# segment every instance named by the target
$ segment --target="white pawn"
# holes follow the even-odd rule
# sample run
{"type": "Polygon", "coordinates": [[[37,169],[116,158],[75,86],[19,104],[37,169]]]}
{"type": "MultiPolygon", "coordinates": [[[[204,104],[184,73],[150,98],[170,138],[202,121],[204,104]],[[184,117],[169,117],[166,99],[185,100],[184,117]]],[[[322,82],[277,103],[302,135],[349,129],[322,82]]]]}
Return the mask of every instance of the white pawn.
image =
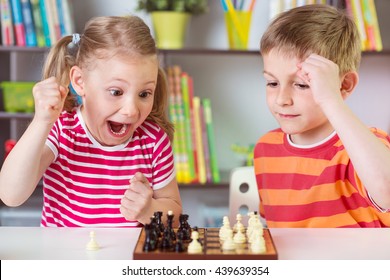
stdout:
{"type": "Polygon", "coordinates": [[[236,246],[233,240],[233,231],[230,227],[230,229],[226,229],[226,233],[225,240],[222,245],[222,250],[225,251],[230,251],[235,250],[236,246]]]}
{"type": "Polygon", "coordinates": [[[266,252],[266,248],[265,241],[264,237],[259,235],[256,235],[254,239],[251,244],[251,251],[254,253],[264,253],[266,252]]]}
{"type": "Polygon", "coordinates": [[[199,233],[196,231],[192,231],[191,236],[192,241],[191,242],[188,246],[187,252],[190,254],[202,253],[202,246],[200,242],[199,241],[199,233]]]}
{"type": "Polygon", "coordinates": [[[238,228],[238,226],[241,230],[245,231],[245,228],[241,221],[242,220],[242,216],[241,214],[237,214],[236,217],[236,223],[233,228],[233,231],[236,232],[237,232],[238,228]]]}
{"type": "Polygon", "coordinates": [[[86,249],[89,250],[98,250],[100,248],[98,244],[95,239],[95,233],[96,232],[92,231],[90,233],[90,240],[87,244],[86,249]]]}
{"type": "Polygon", "coordinates": [[[233,238],[234,242],[238,244],[242,244],[246,242],[246,237],[244,233],[245,229],[243,225],[244,224],[238,224],[237,227],[237,231],[233,238]]]}
{"type": "Polygon", "coordinates": [[[223,225],[220,229],[219,234],[220,240],[223,241],[226,239],[227,230],[231,229],[230,224],[229,218],[226,216],[224,216],[223,219],[223,225]]]}

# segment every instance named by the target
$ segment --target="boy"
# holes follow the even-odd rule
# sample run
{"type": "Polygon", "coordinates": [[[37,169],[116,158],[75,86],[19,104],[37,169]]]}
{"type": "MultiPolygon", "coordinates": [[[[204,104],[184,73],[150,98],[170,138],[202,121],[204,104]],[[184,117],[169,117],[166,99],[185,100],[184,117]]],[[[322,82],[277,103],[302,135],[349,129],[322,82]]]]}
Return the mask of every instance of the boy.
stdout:
{"type": "Polygon", "coordinates": [[[254,163],[260,198],[260,212],[266,218],[268,227],[390,227],[390,148],[390,137],[384,132],[377,129],[368,129],[350,110],[343,101],[354,91],[358,81],[357,71],[361,57],[359,36],[354,22],[345,14],[330,6],[324,5],[307,5],[282,13],[270,25],[262,37],[260,49],[263,58],[266,87],[267,105],[281,127],[270,132],[259,139],[254,152],[254,163]]]}

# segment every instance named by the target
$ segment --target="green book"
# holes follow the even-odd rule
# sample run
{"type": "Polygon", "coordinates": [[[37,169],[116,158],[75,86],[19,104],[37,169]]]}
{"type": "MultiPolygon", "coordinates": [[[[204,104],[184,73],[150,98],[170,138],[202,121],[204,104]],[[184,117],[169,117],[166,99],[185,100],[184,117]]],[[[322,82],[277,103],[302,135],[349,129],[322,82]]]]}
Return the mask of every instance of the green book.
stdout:
{"type": "Polygon", "coordinates": [[[214,131],[212,117],[211,107],[211,103],[210,99],[206,98],[205,97],[202,101],[202,102],[204,109],[204,117],[207,131],[209,148],[210,160],[212,179],[214,183],[219,183],[220,181],[220,175],[217,158],[216,152],[216,148],[214,135],[214,131]]]}
{"type": "Polygon", "coordinates": [[[35,28],[36,37],[37,41],[37,46],[40,47],[44,47],[46,46],[45,42],[45,38],[43,28],[42,16],[41,11],[39,0],[30,0],[31,4],[33,17],[35,28]]]}
{"type": "Polygon", "coordinates": [[[194,180],[196,178],[195,169],[193,150],[192,132],[191,119],[190,103],[193,100],[190,100],[190,96],[188,82],[188,76],[186,73],[182,73],[181,78],[182,95],[184,115],[185,140],[186,142],[186,151],[188,162],[190,181],[194,180]]]}

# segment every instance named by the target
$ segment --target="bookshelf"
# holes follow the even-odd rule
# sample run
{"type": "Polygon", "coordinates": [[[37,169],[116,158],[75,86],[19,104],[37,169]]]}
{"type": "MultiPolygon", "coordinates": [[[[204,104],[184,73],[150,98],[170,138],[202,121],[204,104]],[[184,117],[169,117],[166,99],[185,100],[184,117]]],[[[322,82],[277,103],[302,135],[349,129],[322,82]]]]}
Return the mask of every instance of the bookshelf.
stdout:
{"type": "MultiPolygon", "coordinates": [[[[266,9],[257,8],[256,21],[252,24],[262,26],[251,33],[252,40],[248,51],[232,51],[226,49],[225,33],[222,14],[218,1],[210,1],[210,13],[193,19],[190,28],[191,37],[187,39],[186,48],[179,50],[159,50],[162,66],[178,64],[194,77],[195,94],[211,98],[218,146],[218,159],[221,164],[221,184],[180,184],[184,205],[189,209],[198,209],[190,215],[203,215],[213,207],[221,210],[228,205],[228,190],[229,170],[243,162],[230,149],[231,144],[241,140],[238,144],[247,144],[257,140],[260,135],[277,126],[266,107],[264,98],[265,90],[262,74],[262,63],[258,48],[258,39],[267,20],[266,9]]],[[[390,10],[390,0],[376,0],[383,39],[384,50],[380,52],[363,52],[359,87],[352,97],[351,106],[367,124],[380,127],[390,133],[390,114],[388,109],[390,98],[386,92],[390,85],[390,37],[386,29],[390,26],[390,18],[386,15],[390,10]]],[[[0,46],[0,81],[7,80],[17,81],[26,80],[39,80],[41,66],[48,51],[47,47],[28,47],[0,46]]],[[[87,0],[73,2],[75,10],[76,30],[80,31],[88,18],[97,15],[121,15],[132,11],[132,1],[113,0],[110,6],[104,1],[87,0]]],[[[12,135],[19,135],[33,114],[13,114],[0,112],[0,164],[4,156],[3,143],[12,135]]],[[[147,23],[149,16],[141,14],[147,23]]],[[[202,220],[192,222],[201,226],[202,220]]]]}

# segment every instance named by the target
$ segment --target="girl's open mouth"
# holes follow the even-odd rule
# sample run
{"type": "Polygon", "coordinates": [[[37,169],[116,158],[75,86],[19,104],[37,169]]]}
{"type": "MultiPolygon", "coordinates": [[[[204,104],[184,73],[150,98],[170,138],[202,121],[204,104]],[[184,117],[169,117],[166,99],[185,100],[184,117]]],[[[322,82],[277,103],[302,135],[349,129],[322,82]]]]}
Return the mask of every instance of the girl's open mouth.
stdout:
{"type": "Polygon", "coordinates": [[[126,134],[128,130],[129,126],[128,124],[118,123],[112,121],[108,121],[108,123],[109,129],[112,134],[116,136],[122,136],[126,134]]]}

